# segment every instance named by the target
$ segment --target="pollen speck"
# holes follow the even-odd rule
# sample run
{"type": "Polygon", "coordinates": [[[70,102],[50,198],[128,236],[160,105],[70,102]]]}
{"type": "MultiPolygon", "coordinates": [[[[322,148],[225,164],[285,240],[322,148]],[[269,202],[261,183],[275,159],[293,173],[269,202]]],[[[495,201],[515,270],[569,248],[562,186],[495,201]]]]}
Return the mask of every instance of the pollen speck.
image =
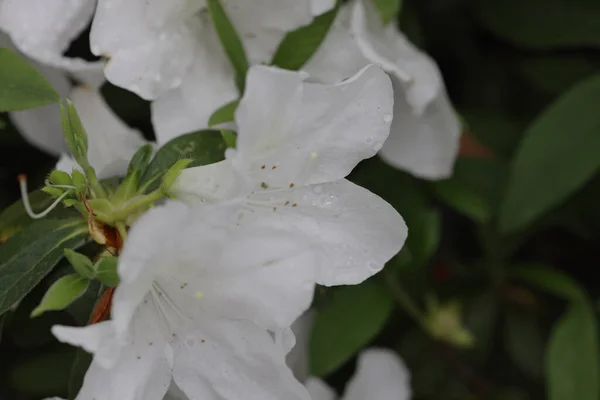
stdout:
{"type": "Polygon", "coordinates": [[[153,345],[153,342],[148,342],[148,345],[151,346],[153,345]]]}
{"type": "Polygon", "coordinates": [[[290,201],[287,201],[283,204],[286,206],[290,204],[290,201]]]}
{"type": "Polygon", "coordinates": [[[274,164],[271,169],[273,170],[277,168],[276,164],[275,166],[274,164]]]}
{"type": "Polygon", "coordinates": [[[264,183],[266,182],[261,182],[261,186],[263,189],[267,189],[268,188],[268,184],[264,183]]]}
{"type": "Polygon", "coordinates": [[[275,207],[273,207],[273,211],[276,211],[278,209],[275,207]]]}
{"type": "Polygon", "coordinates": [[[289,188],[292,188],[296,185],[294,183],[290,183],[289,188]]]}
{"type": "Polygon", "coordinates": [[[292,207],[297,207],[297,203],[293,203],[295,204],[292,204],[292,207]]]}
{"type": "Polygon", "coordinates": [[[262,164],[261,169],[265,169],[265,167],[267,166],[263,165],[262,164]]]}
{"type": "Polygon", "coordinates": [[[200,299],[204,298],[205,294],[203,292],[199,291],[197,292],[196,292],[194,296],[199,299],[200,299]]]}
{"type": "Polygon", "coordinates": [[[140,360],[141,358],[141,356],[137,356],[137,359],[140,360]]]}

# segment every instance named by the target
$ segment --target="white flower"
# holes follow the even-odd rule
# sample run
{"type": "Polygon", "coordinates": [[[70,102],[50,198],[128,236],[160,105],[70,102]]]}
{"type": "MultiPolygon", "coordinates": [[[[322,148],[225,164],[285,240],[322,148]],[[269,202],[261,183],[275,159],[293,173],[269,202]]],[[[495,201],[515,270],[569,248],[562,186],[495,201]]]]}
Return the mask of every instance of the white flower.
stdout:
{"type": "Polygon", "coordinates": [[[392,76],[395,94],[394,119],[390,136],[379,154],[388,163],[423,178],[434,179],[444,178],[450,175],[458,151],[460,132],[460,125],[446,93],[441,74],[433,60],[410,43],[393,23],[385,26],[373,2],[368,0],[353,0],[341,7],[333,26],[319,49],[303,68],[313,77],[327,83],[338,82],[350,76],[370,62],[378,64],[392,76]]]}
{"type": "Polygon", "coordinates": [[[103,62],[90,62],[80,59],[74,59],[63,56],[70,44],[84,29],[89,24],[96,5],[96,0],[0,0],[0,30],[6,32],[12,39],[16,47],[27,56],[45,65],[72,71],[93,71],[101,70],[103,62]]]}
{"type": "MultiPolygon", "coordinates": [[[[115,0],[99,0],[91,31],[91,43],[93,53],[110,57],[106,72],[107,79],[116,85],[132,91],[146,99],[155,99],[169,90],[182,86],[182,91],[170,93],[168,97],[191,96],[195,99],[193,91],[199,89],[209,92],[201,94],[205,102],[217,102],[222,98],[221,89],[230,92],[233,100],[237,92],[232,79],[233,75],[224,51],[217,38],[205,0],[115,0]],[[211,96],[218,96],[217,100],[211,100],[211,96]],[[221,78],[227,76],[226,82],[221,78]]],[[[313,17],[310,0],[223,0],[222,4],[243,42],[250,63],[268,62],[286,32],[310,23],[313,17]]],[[[195,105],[204,113],[214,111],[215,107],[208,111],[202,110],[204,103],[195,105]]]]}
{"type": "Polygon", "coordinates": [[[239,227],[229,222],[238,205],[224,204],[192,209],[178,202],[171,202],[147,212],[132,226],[120,257],[118,270],[121,281],[113,297],[111,320],[82,328],[54,327],[53,332],[60,340],[81,346],[95,356],[77,400],[162,400],[170,386],[174,383],[191,400],[256,398],[265,400],[288,399],[308,399],[308,394],[285,364],[285,351],[267,331],[289,326],[308,306],[312,298],[316,260],[313,252],[303,239],[278,230],[256,227],[239,227]]]}
{"type": "Polygon", "coordinates": [[[383,199],[344,179],[361,160],[374,156],[387,137],[392,119],[392,91],[389,77],[378,67],[371,65],[340,85],[324,85],[303,82],[305,74],[256,65],[249,70],[245,93],[236,112],[238,130],[237,149],[229,153],[225,161],[183,171],[173,187],[173,193],[187,204],[219,201],[238,196],[240,192],[247,194],[247,203],[239,222],[243,224],[256,223],[275,226],[285,230],[302,232],[314,245],[326,261],[318,272],[317,282],[324,285],[355,284],[378,272],[388,260],[400,250],[407,235],[407,229],[400,215],[383,199]]]}
{"type": "MultiPolygon", "coordinates": [[[[346,387],[345,393],[340,400],[407,400],[411,399],[410,374],[402,360],[392,351],[388,349],[371,348],[362,352],[359,356],[355,375],[351,378],[346,387]]],[[[305,384],[313,400],[335,400],[336,396],[332,389],[328,387],[325,383],[317,378],[310,377],[305,384]]]]}

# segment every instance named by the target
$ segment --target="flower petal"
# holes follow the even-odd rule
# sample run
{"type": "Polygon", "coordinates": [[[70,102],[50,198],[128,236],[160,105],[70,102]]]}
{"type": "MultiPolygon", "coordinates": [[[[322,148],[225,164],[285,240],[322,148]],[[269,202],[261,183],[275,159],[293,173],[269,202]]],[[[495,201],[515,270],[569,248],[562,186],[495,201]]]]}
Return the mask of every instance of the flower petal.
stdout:
{"type": "Polygon", "coordinates": [[[186,393],[190,400],[247,398],[251,399],[274,400],[284,399],[295,400],[310,400],[308,392],[295,378],[285,363],[285,354],[266,331],[251,323],[244,321],[215,320],[207,322],[202,331],[179,342],[179,346],[175,347],[174,381],[186,393]]]}
{"type": "Polygon", "coordinates": [[[361,400],[372,399],[375,395],[378,400],[409,400],[411,396],[410,379],[410,375],[408,370],[398,355],[391,350],[385,349],[372,348],[366,350],[361,353],[358,359],[357,370],[354,376],[347,385],[343,400],[361,400]]]}
{"type": "Polygon", "coordinates": [[[307,389],[311,396],[312,400],[335,400],[337,397],[335,393],[325,382],[318,378],[313,377],[309,377],[306,382],[305,385],[307,389]]]}
{"type": "Polygon", "coordinates": [[[246,212],[239,224],[257,224],[275,226],[281,229],[300,233],[310,240],[319,252],[319,267],[317,283],[328,286],[347,284],[358,284],[381,270],[386,262],[390,260],[402,247],[407,236],[407,228],[402,218],[394,208],[382,199],[369,191],[346,180],[285,190],[257,193],[250,200],[257,204],[268,204],[276,209],[266,207],[254,208],[254,212],[246,212]]]}
{"type": "Polygon", "coordinates": [[[202,24],[202,40],[199,44],[191,67],[184,77],[182,85],[165,93],[152,103],[152,120],[158,143],[163,144],[182,134],[201,129],[208,128],[209,119],[216,110],[225,104],[234,100],[238,97],[238,91],[235,85],[233,71],[230,63],[225,54],[213,28],[211,24],[202,24]]]}
{"type": "Polygon", "coordinates": [[[250,2],[246,0],[230,0],[223,2],[227,13],[232,23],[242,40],[247,54],[248,60],[251,65],[270,62],[277,48],[287,32],[292,31],[302,26],[310,24],[313,18],[312,5],[313,0],[254,0],[250,2]]]}
{"type": "Polygon", "coordinates": [[[77,37],[90,21],[96,5],[95,0],[3,0],[0,4],[0,28],[9,34],[18,49],[28,56],[45,64],[69,70],[91,70],[101,68],[102,62],[90,62],[80,59],[70,59],[62,55],[67,49],[71,41],[77,37]]]}
{"type": "Polygon", "coordinates": [[[92,52],[97,55],[106,55],[111,58],[105,70],[106,78],[114,84],[129,90],[148,100],[154,99],[168,90],[179,86],[194,57],[197,38],[201,37],[199,29],[200,20],[193,15],[201,6],[186,0],[169,1],[170,8],[160,4],[158,0],[149,1],[141,0],[99,0],[91,31],[90,38],[92,52]]]}
{"type": "Polygon", "coordinates": [[[273,188],[287,188],[290,184],[299,185],[332,181],[347,176],[357,163],[376,154],[388,135],[392,119],[393,98],[390,78],[377,66],[367,66],[352,78],[338,85],[326,85],[303,83],[303,74],[263,67],[253,67],[249,72],[246,91],[236,113],[236,121],[239,127],[236,157],[232,158],[233,165],[254,177],[256,181],[273,188]]]}
{"type": "Polygon", "coordinates": [[[85,376],[83,385],[77,397],[78,400],[86,400],[90,399],[101,400],[162,400],[169,387],[172,377],[172,350],[165,342],[157,320],[157,313],[151,301],[140,305],[133,319],[128,335],[121,338],[116,337],[113,341],[121,344],[118,353],[118,360],[108,368],[99,362],[98,353],[94,353],[94,359],[85,376]]]}
{"type": "Polygon", "coordinates": [[[57,325],[52,327],[52,332],[57,339],[63,342],[78,346],[91,353],[95,353],[95,359],[97,363],[105,368],[109,368],[115,365],[120,355],[121,348],[121,344],[116,338],[112,322],[106,321],[99,323],[83,327],[70,327],[57,325]]]}
{"type": "Polygon", "coordinates": [[[286,357],[286,363],[292,370],[299,381],[303,382],[307,379],[308,375],[309,362],[308,357],[308,350],[309,341],[312,330],[315,313],[309,310],[294,322],[291,328],[295,336],[295,345],[286,357]]]}
{"type": "MultiPolygon", "coordinates": [[[[407,171],[418,177],[428,179],[442,179],[451,176],[454,163],[458,154],[460,137],[460,123],[444,89],[435,100],[428,105],[421,115],[416,115],[408,104],[401,98],[397,98],[394,107],[394,121],[392,125],[392,131],[379,154],[385,162],[393,166],[407,171]]],[[[394,87],[399,85],[394,81],[394,87]]]]}
{"type": "Polygon", "coordinates": [[[88,157],[90,164],[94,167],[99,178],[107,178],[113,176],[123,175],[126,171],[129,161],[135,152],[146,142],[138,131],[130,128],[122,122],[118,118],[105,102],[97,91],[81,87],[72,90],[71,97],[88,135],[89,146],[88,157]]]}
{"type": "Polygon", "coordinates": [[[417,114],[422,113],[425,108],[438,94],[443,86],[441,76],[434,62],[425,54],[419,51],[397,28],[394,24],[385,25],[373,2],[363,1],[356,1],[354,7],[351,24],[352,31],[355,35],[356,41],[364,56],[370,61],[378,64],[406,85],[405,94],[407,102],[411,105],[417,114]]]}

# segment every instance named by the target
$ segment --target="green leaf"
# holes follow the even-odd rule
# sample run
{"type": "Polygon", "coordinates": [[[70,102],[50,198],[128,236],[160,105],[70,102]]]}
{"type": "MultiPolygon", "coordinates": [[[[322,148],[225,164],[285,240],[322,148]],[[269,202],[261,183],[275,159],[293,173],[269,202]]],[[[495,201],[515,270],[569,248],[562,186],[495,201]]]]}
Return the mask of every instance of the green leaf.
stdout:
{"type": "Polygon", "coordinates": [[[25,358],[17,362],[9,371],[9,384],[14,389],[25,395],[37,398],[41,398],[57,395],[63,397],[67,394],[68,381],[69,377],[69,368],[72,364],[75,356],[75,349],[66,345],[59,345],[43,352],[37,352],[31,357],[25,358]]]}
{"type": "Polygon", "coordinates": [[[431,183],[431,187],[439,199],[459,212],[482,224],[489,222],[496,213],[506,177],[506,171],[504,165],[496,160],[476,158],[462,158],[456,162],[453,175],[451,178],[431,183]]]}
{"type": "Polygon", "coordinates": [[[340,2],[338,1],[335,8],[315,18],[311,24],[288,33],[278,47],[272,59],[271,64],[280,68],[291,70],[299,70],[316,52],[325,38],[331,27],[337,14],[339,8],[340,2]]]}
{"type": "Polygon", "coordinates": [[[15,52],[6,48],[0,48],[0,112],[23,110],[39,107],[57,102],[60,98],[58,94],[40,73],[36,70],[23,58],[15,52]]]}
{"type": "Polygon", "coordinates": [[[132,158],[129,164],[128,169],[126,176],[129,176],[137,172],[142,175],[148,166],[152,158],[153,152],[153,146],[150,144],[146,144],[138,149],[132,158]]]}
{"type": "Polygon", "coordinates": [[[94,267],[91,260],[85,255],[72,250],[67,248],[64,251],[65,256],[76,272],[81,276],[88,279],[94,279],[95,275],[94,267]]]}
{"type": "Polygon", "coordinates": [[[310,374],[319,377],[329,374],[334,371],[347,361],[366,345],[380,332],[391,313],[393,308],[393,300],[387,289],[374,281],[367,281],[359,285],[336,288],[330,302],[317,312],[309,345],[310,374]]]}
{"type": "Polygon", "coordinates": [[[242,41],[219,0],[207,0],[207,6],[211,16],[216,31],[233,68],[236,74],[236,82],[242,94],[244,90],[245,78],[249,67],[242,41]]]}
{"type": "Polygon", "coordinates": [[[475,1],[477,17],[486,27],[496,34],[519,45],[543,49],[568,46],[600,46],[600,24],[598,24],[598,16],[600,12],[600,2],[593,0],[507,0],[503,1],[475,1]],[[539,11],[543,9],[543,15],[539,11]]]}
{"type": "Polygon", "coordinates": [[[89,284],[89,280],[80,276],[79,274],[71,274],[58,279],[49,289],[38,306],[32,311],[31,316],[36,317],[48,311],[52,311],[63,310],[73,302],[84,294],[87,289],[89,284]]]}
{"type": "Polygon", "coordinates": [[[540,327],[534,315],[527,315],[522,312],[509,310],[505,324],[504,335],[506,345],[506,349],[514,364],[524,372],[534,378],[542,378],[544,373],[544,338],[540,327]]]}
{"type": "Polygon", "coordinates": [[[81,167],[85,169],[90,166],[87,158],[88,148],[88,139],[87,134],[78,114],[72,102],[67,99],[66,102],[66,107],[61,104],[61,117],[63,134],[74,158],[81,167]]]}
{"type": "Polygon", "coordinates": [[[568,310],[554,326],[549,339],[546,367],[547,377],[547,391],[549,395],[549,400],[563,400],[567,399],[588,400],[597,400],[600,396],[600,367],[598,337],[598,328],[595,313],[587,301],[574,301],[568,310]]]}
{"type": "Polygon", "coordinates": [[[224,105],[218,109],[213,113],[209,119],[208,126],[211,127],[225,123],[234,121],[235,117],[235,112],[239,104],[239,100],[235,100],[224,105]]]}
{"type": "Polygon", "coordinates": [[[534,87],[544,92],[557,95],[566,90],[572,85],[578,81],[597,72],[596,66],[585,58],[583,55],[578,57],[571,54],[568,56],[546,56],[529,57],[521,62],[520,66],[520,70],[522,74],[529,82],[534,87]]]}
{"type": "Polygon", "coordinates": [[[220,131],[227,148],[236,148],[237,136],[235,132],[230,130],[222,129],[220,131]]]}
{"type": "Polygon", "coordinates": [[[579,283],[563,272],[548,266],[531,264],[525,264],[513,267],[508,271],[510,276],[516,278],[523,280],[545,291],[569,301],[580,301],[584,299],[586,295],[584,290],[579,283]]]}
{"type": "Polygon", "coordinates": [[[93,359],[93,355],[85,351],[78,347],[76,354],[75,359],[71,367],[69,380],[68,387],[68,398],[71,400],[75,400],[78,393],[83,384],[84,377],[93,359]]]}
{"type": "MultiPolygon", "coordinates": [[[[26,213],[22,200],[20,200],[7,207],[0,215],[0,243],[5,241],[20,230],[25,227],[31,224],[35,221],[26,213]]],[[[53,203],[54,199],[50,196],[40,190],[28,194],[32,210],[36,213],[38,213],[44,210],[53,203]]],[[[53,211],[50,217],[56,212],[57,211],[53,211]]]]}
{"type": "Polygon", "coordinates": [[[577,85],[545,110],[542,114],[528,129],[512,162],[511,173],[506,194],[500,210],[500,229],[505,232],[522,228],[550,209],[559,204],[593,177],[600,168],[600,115],[596,107],[600,102],[600,73],[577,85]]]}
{"type": "Polygon", "coordinates": [[[64,248],[75,248],[82,244],[88,233],[87,223],[81,219],[57,220],[50,220],[46,219],[35,222],[12,237],[0,247],[0,315],[4,312],[29,292],[47,275],[63,256],[64,248]]]}
{"type": "Polygon", "coordinates": [[[118,261],[117,257],[108,256],[104,256],[99,258],[99,259],[95,265],[96,274],[96,278],[102,282],[105,285],[109,287],[116,287],[119,283],[119,276],[117,272],[118,261]]]}
{"type": "Polygon", "coordinates": [[[182,135],[170,141],[160,148],[151,162],[141,180],[140,186],[146,185],[146,192],[151,191],[158,187],[158,179],[170,168],[178,161],[184,159],[191,159],[192,162],[189,167],[211,164],[220,161],[224,160],[225,151],[227,147],[219,130],[202,130],[182,135]]]}
{"type": "Polygon", "coordinates": [[[376,6],[383,19],[384,24],[388,24],[396,18],[400,11],[402,7],[402,0],[374,0],[376,6]]]}

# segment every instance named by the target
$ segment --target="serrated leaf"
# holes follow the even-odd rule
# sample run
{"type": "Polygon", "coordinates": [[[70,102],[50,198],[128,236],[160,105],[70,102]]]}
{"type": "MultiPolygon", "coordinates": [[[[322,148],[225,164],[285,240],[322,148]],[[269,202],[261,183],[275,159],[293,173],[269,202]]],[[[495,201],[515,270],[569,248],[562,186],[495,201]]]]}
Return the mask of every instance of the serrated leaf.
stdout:
{"type": "Polygon", "coordinates": [[[211,16],[216,32],[236,74],[236,82],[241,93],[244,91],[245,79],[249,66],[243,44],[235,28],[231,22],[224,8],[219,0],[207,0],[206,4],[211,16]]]}
{"type": "Polygon", "coordinates": [[[575,86],[544,111],[540,117],[530,126],[519,146],[511,165],[511,173],[506,194],[500,210],[500,228],[504,233],[524,227],[543,214],[559,204],[581,187],[597,173],[600,168],[600,117],[596,106],[600,103],[600,73],[575,86]]]}
{"type": "Polygon", "coordinates": [[[23,110],[35,108],[54,103],[60,100],[59,95],[40,73],[34,68],[23,58],[15,52],[7,48],[0,48],[0,112],[23,110]]]}
{"type": "Polygon", "coordinates": [[[313,22],[309,25],[288,33],[278,47],[271,61],[271,64],[280,68],[291,70],[299,70],[316,52],[325,38],[331,27],[334,21],[338,11],[340,2],[338,1],[335,8],[321,15],[314,18],[313,22]]]}
{"type": "Polygon", "coordinates": [[[4,312],[29,292],[47,275],[63,256],[64,248],[75,248],[82,244],[88,232],[87,224],[81,219],[57,220],[45,220],[38,220],[13,236],[0,247],[0,315],[4,312]]]}
{"type": "Polygon", "coordinates": [[[393,306],[393,299],[387,289],[374,281],[367,281],[359,285],[336,288],[330,302],[316,313],[312,334],[309,344],[310,373],[314,376],[321,377],[334,371],[353,356],[379,333],[392,312],[393,306]]]}
{"type": "Polygon", "coordinates": [[[376,6],[385,24],[389,23],[395,19],[399,13],[402,7],[402,0],[374,0],[376,6]]]}
{"type": "Polygon", "coordinates": [[[32,311],[31,316],[36,317],[47,311],[53,311],[62,310],[66,308],[77,299],[83,295],[87,289],[89,284],[89,280],[80,276],[79,274],[71,274],[59,278],[48,290],[37,307],[32,311]]]}
{"type": "Polygon", "coordinates": [[[563,400],[567,399],[588,400],[597,400],[600,396],[600,368],[597,319],[593,310],[587,301],[574,301],[567,311],[555,325],[551,333],[548,346],[546,367],[547,377],[547,391],[549,395],[549,400],[563,400]]]}
{"type": "Polygon", "coordinates": [[[146,191],[154,190],[159,184],[158,179],[170,168],[178,161],[184,159],[191,159],[192,162],[189,167],[211,164],[220,161],[224,160],[225,152],[227,146],[219,130],[202,130],[180,136],[170,141],[160,148],[151,162],[141,180],[140,187],[146,185],[146,191]]]}
{"type": "Polygon", "coordinates": [[[209,119],[208,126],[213,127],[221,124],[230,122],[234,121],[235,117],[235,112],[239,104],[239,100],[235,100],[224,105],[218,109],[213,113],[209,119]]]}
{"type": "Polygon", "coordinates": [[[595,0],[506,0],[502,1],[478,1],[474,3],[476,7],[476,16],[485,26],[497,35],[519,45],[543,49],[567,46],[600,46],[600,25],[597,18],[600,13],[600,3],[595,0]]]}

